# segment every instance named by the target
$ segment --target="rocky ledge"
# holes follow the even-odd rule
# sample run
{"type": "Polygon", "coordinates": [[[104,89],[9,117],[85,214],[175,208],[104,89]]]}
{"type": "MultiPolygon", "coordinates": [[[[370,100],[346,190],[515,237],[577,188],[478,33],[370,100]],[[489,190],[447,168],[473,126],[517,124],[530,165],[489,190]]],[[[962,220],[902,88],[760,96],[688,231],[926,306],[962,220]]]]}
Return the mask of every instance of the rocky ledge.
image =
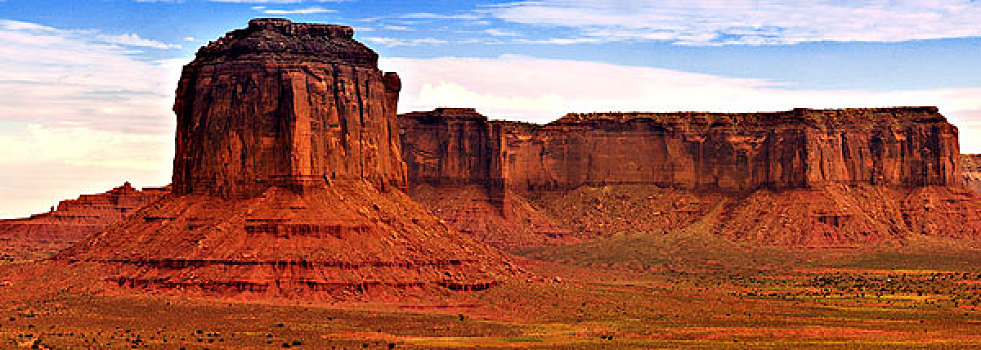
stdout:
{"type": "Polygon", "coordinates": [[[294,23],[286,19],[270,18],[251,19],[247,28],[231,31],[221,38],[199,49],[196,55],[196,61],[200,63],[213,63],[233,59],[258,58],[275,58],[300,59],[328,63],[341,63],[365,67],[373,67],[377,65],[378,55],[368,47],[353,39],[354,32],[352,27],[323,24],[294,23]]]}

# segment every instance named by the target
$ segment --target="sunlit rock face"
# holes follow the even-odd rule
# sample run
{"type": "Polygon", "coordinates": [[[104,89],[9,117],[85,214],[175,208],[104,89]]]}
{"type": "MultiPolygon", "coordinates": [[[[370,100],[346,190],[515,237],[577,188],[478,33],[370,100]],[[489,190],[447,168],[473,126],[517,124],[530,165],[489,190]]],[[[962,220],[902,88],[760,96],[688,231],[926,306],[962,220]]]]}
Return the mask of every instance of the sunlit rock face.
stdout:
{"type": "Polygon", "coordinates": [[[799,109],[787,112],[730,114],[689,112],[681,113],[615,113],[571,114],[545,125],[489,121],[480,115],[464,117],[441,110],[402,115],[403,146],[412,181],[432,182],[505,181],[509,187],[521,191],[573,189],[583,185],[650,184],[696,190],[743,192],[764,188],[775,189],[805,188],[833,183],[905,186],[955,185],[961,182],[957,169],[959,161],[957,131],[934,107],[906,107],[902,108],[824,110],[799,109]]]}
{"type": "Polygon", "coordinates": [[[367,180],[379,186],[405,187],[405,168],[400,159],[396,111],[400,81],[395,73],[383,73],[377,67],[378,54],[353,39],[352,28],[332,25],[292,23],[281,19],[257,19],[250,22],[248,28],[236,30],[200,49],[195,60],[185,67],[179,85],[174,109],[178,117],[177,146],[173,182],[176,193],[208,193],[226,196],[248,196],[260,193],[269,186],[301,188],[331,180],[367,180]]]}
{"type": "Polygon", "coordinates": [[[59,254],[57,260],[95,264],[105,269],[108,281],[132,288],[200,293],[209,295],[317,299],[380,299],[488,289],[520,271],[502,254],[454,230],[414,202],[401,190],[406,184],[405,166],[401,159],[395,108],[401,83],[395,74],[384,74],[376,68],[377,54],[352,39],[352,28],[317,24],[297,24],[278,19],[258,19],[199,50],[197,58],[183,69],[175,105],[178,122],[173,194],[151,204],[121,223],[88,238],[59,254]]]}
{"type": "Polygon", "coordinates": [[[170,192],[170,187],[151,187],[136,189],[128,182],[103,193],[82,195],[75,199],[63,200],[49,212],[32,215],[28,218],[0,220],[0,251],[9,251],[31,257],[46,258],[84,238],[124,219],[146,205],[159,199],[170,192]]]}
{"type": "Polygon", "coordinates": [[[714,190],[742,192],[763,188],[782,189],[811,187],[832,183],[841,183],[907,186],[950,185],[960,182],[956,173],[958,158],[957,130],[933,107],[917,108],[817,110],[800,109],[787,112],[742,114],[683,113],[655,114],[640,113],[570,114],[538,130],[516,133],[509,141],[509,176],[513,187],[528,189],[565,189],[586,185],[647,183],[696,190],[714,190]]]}
{"type": "MultiPolygon", "coordinates": [[[[954,237],[976,237],[981,231],[981,212],[976,204],[978,197],[963,189],[957,131],[934,107],[901,107],[893,108],[817,110],[803,109],[781,112],[749,113],[606,113],[570,114],[545,125],[490,120],[471,109],[442,109],[400,115],[403,149],[413,197],[440,210],[436,213],[461,230],[503,247],[495,228],[469,218],[476,213],[514,225],[542,215],[518,214],[507,205],[529,199],[548,211],[546,217],[577,234],[602,235],[618,230],[663,231],[683,229],[698,222],[699,230],[782,245],[805,246],[843,246],[900,238],[912,233],[954,237]],[[487,211],[484,202],[498,206],[497,213],[487,211]],[[479,199],[473,188],[482,188],[487,194],[479,199]]],[[[569,236],[542,224],[521,237],[509,237],[509,242],[541,242],[569,236]]],[[[970,183],[972,174],[962,175],[970,183]]]]}

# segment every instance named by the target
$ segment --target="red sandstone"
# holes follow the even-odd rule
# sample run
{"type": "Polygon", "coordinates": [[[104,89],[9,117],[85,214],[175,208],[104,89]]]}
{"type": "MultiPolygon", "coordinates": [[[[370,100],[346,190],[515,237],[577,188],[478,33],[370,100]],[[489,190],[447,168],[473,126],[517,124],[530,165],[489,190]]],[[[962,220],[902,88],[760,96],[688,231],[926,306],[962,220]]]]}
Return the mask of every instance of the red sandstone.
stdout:
{"type": "MultiPolygon", "coordinates": [[[[613,113],[571,114],[545,125],[491,121],[470,109],[447,109],[403,114],[400,119],[403,147],[412,189],[424,183],[442,194],[413,195],[432,207],[427,198],[439,197],[443,203],[462,196],[457,188],[461,183],[484,187],[492,203],[508,203],[507,196],[527,197],[550,217],[579,234],[609,234],[614,225],[627,230],[676,230],[698,222],[710,221],[703,229],[725,235],[793,246],[846,246],[918,233],[958,237],[977,237],[981,230],[977,195],[964,192],[958,168],[960,159],[956,128],[932,107],[901,107],[897,108],[822,110],[798,109],[786,112],[729,114],[693,112],[671,113],[613,113]],[[690,196],[707,198],[722,193],[725,205],[717,208],[713,219],[710,203],[721,199],[694,201],[706,204],[690,211],[679,211],[654,203],[642,205],[636,212],[573,212],[555,205],[556,201],[587,208],[595,204],[568,201],[578,188],[638,185],[632,191],[647,193],[653,201],[690,196]],[[674,218],[664,221],[642,219],[656,214],[674,218]],[[667,188],[680,193],[666,194],[654,188],[667,188]],[[608,227],[586,224],[612,221],[608,227]]],[[[487,237],[487,229],[459,224],[457,228],[487,237]]],[[[593,199],[609,206],[624,205],[601,196],[593,199]]],[[[457,223],[466,223],[453,214],[442,212],[444,219],[457,223]]]]}
{"type": "Polygon", "coordinates": [[[102,194],[82,195],[76,199],[62,201],[49,212],[35,215],[22,219],[0,220],[0,249],[17,253],[27,253],[41,257],[45,257],[67,247],[88,235],[100,231],[105,227],[115,223],[134,213],[139,209],[170,192],[170,187],[134,189],[128,182],[102,194]]]}
{"type": "Polygon", "coordinates": [[[266,297],[347,298],[394,296],[417,292],[486,289],[519,272],[506,257],[447,226],[400,191],[407,181],[401,156],[395,108],[400,84],[395,73],[383,73],[376,67],[377,54],[352,38],[352,28],[328,25],[296,24],[280,19],[258,19],[199,50],[196,59],[185,67],[176,95],[177,139],[174,173],[174,193],[115,226],[90,237],[56,256],[62,261],[99,264],[107,270],[109,280],[129,287],[189,291],[222,296],[257,294],[266,297]]]}
{"type": "Polygon", "coordinates": [[[962,179],[967,187],[976,192],[981,193],[981,155],[975,154],[965,154],[960,157],[961,173],[962,179]]]}

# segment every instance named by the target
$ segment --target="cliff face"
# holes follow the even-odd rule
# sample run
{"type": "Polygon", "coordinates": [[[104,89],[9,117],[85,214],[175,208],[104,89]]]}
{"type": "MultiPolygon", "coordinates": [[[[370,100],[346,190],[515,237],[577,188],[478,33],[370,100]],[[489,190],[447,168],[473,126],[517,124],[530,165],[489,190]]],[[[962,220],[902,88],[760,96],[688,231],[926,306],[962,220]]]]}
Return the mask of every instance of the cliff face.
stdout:
{"type": "MultiPolygon", "coordinates": [[[[785,112],[728,114],[695,112],[675,113],[619,113],[571,114],[546,125],[490,121],[471,110],[441,110],[405,114],[400,117],[403,147],[412,185],[423,183],[442,189],[441,202],[448,202],[454,185],[461,183],[484,185],[491,199],[518,195],[528,198],[549,217],[578,233],[607,233],[614,228],[652,231],[681,229],[697,221],[706,221],[711,203],[726,199],[730,205],[717,208],[717,216],[728,222],[709,225],[716,233],[798,245],[845,245],[885,238],[882,232],[911,232],[956,235],[981,230],[981,220],[971,198],[957,189],[962,182],[957,131],[934,107],[904,107],[896,108],[823,110],[798,109],[785,112]],[[944,212],[966,216],[950,229],[932,228],[926,217],[936,217],[911,199],[919,188],[939,187],[928,196],[951,207],[944,212]],[[793,219],[762,225],[769,210],[753,199],[766,198],[792,209],[782,215],[793,219]],[[630,210],[604,208],[600,203],[609,202],[613,193],[632,192],[630,210]],[[692,203],[704,203],[695,210],[656,202],[665,198],[682,198],[692,203]],[[615,186],[596,195],[575,190],[587,187],[600,188],[615,186]],[[873,201],[864,208],[855,196],[864,196],[873,201]],[[841,203],[856,203],[844,214],[841,203]],[[587,196],[598,202],[577,202],[587,196]],[[823,238],[807,236],[817,231],[823,238]],[[863,212],[883,213],[874,217],[863,212]],[[854,192],[841,187],[856,186],[854,192]]],[[[446,221],[461,222],[462,214],[441,214],[446,221]]],[[[457,227],[467,231],[487,231],[472,224],[457,227]]]]}
{"type": "Polygon", "coordinates": [[[966,186],[977,193],[981,193],[981,155],[975,154],[965,154],[960,157],[961,163],[961,176],[966,186]]]}
{"type": "Polygon", "coordinates": [[[396,110],[400,82],[397,75],[377,70],[377,53],[353,39],[353,30],[348,27],[312,24],[294,24],[286,20],[264,19],[250,21],[248,28],[230,32],[224,37],[200,49],[195,60],[185,67],[179,84],[174,110],[178,116],[177,147],[173,180],[175,193],[208,193],[226,196],[254,196],[272,185],[300,188],[330,180],[368,180],[382,187],[389,185],[405,187],[405,168],[400,158],[396,110]]]}
{"type": "Polygon", "coordinates": [[[88,235],[97,232],[107,226],[115,223],[134,213],[139,209],[170,192],[170,187],[135,189],[128,182],[102,194],[81,195],[78,199],[62,201],[48,213],[37,214],[23,219],[0,220],[0,250],[24,253],[33,256],[45,257],[67,247],[88,235]]]}
{"type": "Polygon", "coordinates": [[[504,123],[491,122],[471,108],[439,108],[430,112],[414,112],[401,115],[399,121],[403,154],[410,183],[408,191],[413,199],[432,211],[455,228],[495,247],[506,249],[570,242],[576,240],[569,232],[535,209],[523,197],[514,195],[506,186],[506,174],[503,162],[505,155],[504,123]]]}
{"type": "Polygon", "coordinates": [[[485,188],[491,201],[500,208],[504,201],[504,179],[506,175],[503,169],[503,136],[501,124],[487,122],[487,118],[472,109],[464,108],[440,108],[430,112],[415,112],[402,115],[399,122],[403,150],[403,158],[407,166],[408,177],[413,184],[428,184],[436,186],[455,186],[478,185],[485,188]]]}
{"type": "Polygon", "coordinates": [[[225,296],[249,295],[314,298],[364,298],[399,297],[405,294],[485,289],[518,272],[503,255],[448,227],[396,188],[406,184],[395,114],[399,84],[396,74],[382,74],[376,67],[377,54],[354,40],[349,27],[295,23],[277,19],[258,19],[201,49],[182,74],[175,107],[178,119],[174,183],[175,192],[121,223],[86,239],[58,255],[58,260],[98,264],[121,286],[152,289],[172,289],[225,296]]]}
{"type": "Polygon", "coordinates": [[[775,189],[807,188],[836,183],[916,187],[935,185],[944,186],[960,184],[957,129],[932,107],[905,108],[822,110],[799,109],[787,112],[743,114],[682,113],[660,114],[632,113],[608,114],[571,114],[543,126],[505,122],[491,122],[473,111],[442,109],[401,115],[402,144],[412,181],[441,184],[506,182],[508,187],[520,191],[567,190],[586,185],[647,184],[703,191],[747,192],[762,188],[775,189]]]}
{"type": "Polygon", "coordinates": [[[958,160],[957,130],[933,108],[896,108],[888,109],[800,110],[777,113],[735,114],[686,113],[664,114],[580,114],[568,115],[541,128],[509,130],[507,138],[507,177],[512,187],[521,190],[565,190],[585,185],[648,184],[702,191],[746,192],[762,188],[781,189],[812,187],[835,183],[905,186],[949,185],[960,183],[956,172],[958,160]]]}

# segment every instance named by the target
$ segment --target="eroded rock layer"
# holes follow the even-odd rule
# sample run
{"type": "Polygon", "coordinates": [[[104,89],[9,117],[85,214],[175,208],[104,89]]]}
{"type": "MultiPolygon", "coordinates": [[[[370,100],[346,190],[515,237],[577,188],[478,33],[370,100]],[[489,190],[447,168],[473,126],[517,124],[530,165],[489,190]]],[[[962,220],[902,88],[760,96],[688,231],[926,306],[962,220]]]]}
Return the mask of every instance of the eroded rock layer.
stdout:
{"type": "Polygon", "coordinates": [[[160,198],[171,191],[169,187],[135,189],[128,182],[105,193],[80,196],[76,199],[62,201],[48,212],[21,219],[0,220],[0,250],[8,251],[8,254],[25,254],[31,257],[46,257],[69,246],[85,237],[121,220],[146,205],[160,198]]]}
{"type": "Polygon", "coordinates": [[[981,193],[981,155],[975,154],[965,154],[961,156],[961,176],[966,186],[970,189],[978,193],[981,193]]]}
{"type": "Polygon", "coordinates": [[[651,184],[695,190],[720,190],[730,192],[745,192],[762,188],[781,189],[812,187],[830,183],[867,184],[902,186],[952,185],[960,182],[957,170],[959,153],[957,129],[932,107],[912,108],[817,110],[799,109],[787,112],[743,114],[683,113],[654,114],[638,113],[604,114],[570,114],[539,129],[512,133],[508,141],[508,179],[513,187],[521,189],[567,189],[587,185],[626,184],[651,184]]]}
{"type": "Polygon", "coordinates": [[[57,257],[64,261],[101,264],[110,271],[107,279],[123,286],[154,289],[172,289],[224,296],[243,294],[267,297],[344,298],[399,296],[420,292],[486,289],[519,272],[502,254],[456,231],[419,206],[400,190],[406,183],[404,164],[401,160],[395,108],[400,87],[396,74],[383,74],[376,66],[377,54],[354,40],[349,27],[294,23],[278,19],[258,19],[199,50],[196,60],[185,67],[177,92],[176,112],[178,121],[173,193],[123,222],[72,246],[57,257]]]}
{"type": "Polygon", "coordinates": [[[491,122],[473,111],[449,113],[447,109],[404,114],[401,123],[406,162],[414,175],[412,181],[450,184],[470,181],[480,183],[505,181],[507,187],[520,191],[565,190],[587,185],[650,184],[695,190],[746,192],[762,188],[777,189],[803,188],[835,183],[904,186],[954,185],[960,183],[957,129],[932,107],[823,110],[799,109],[787,112],[744,114],[692,113],[666,113],[570,114],[544,126],[509,122],[491,122]]]}
{"type": "Polygon", "coordinates": [[[107,279],[123,286],[154,289],[173,289],[223,296],[243,294],[274,297],[333,298],[376,296],[397,297],[440,290],[482,290],[493,286],[516,271],[502,255],[449,228],[437,218],[429,214],[400,191],[382,192],[369,182],[356,181],[339,183],[298,193],[287,188],[271,187],[257,197],[229,199],[202,194],[168,196],[123,222],[85,240],[62,253],[61,257],[72,261],[104,263],[111,272],[107,279]]]}
{"type": "MultiPolygon", "coordinates": [[[[702,226],[702,230],[782,244],[813,246],[849,245],[913,233],[971,237],[980,232],[978,197],[963,191],[957,131],[934,107],[900,107],[894,108],[821,110],[799,109],[785,112],[732,114],[692,112],[672,113],[617,113],[571,114],[544,125],[489,120],[470,109],[442,109],[404,114],[400,118],[403,148],[412,187],[423,183],[441,191],[441,198],[453,197],[460,183],[483,186],[494,203],[507,203],[507,196],[522,196],[535,210],[577,234],[606,234],[627,230],[660,232],[683,229],[705,220],[714,202],[725,201],[730,204],[717,210],[727,221],[702,226]],[[779,214],[758,203],[761,197],[790,209],[779,214]],[[934,215],[939,207],[959,221],[940,226],[945,216],[934,215]],[[920,192],[936,204],[911,204],[920,192]],[[610,193],[621,193],[623,203],[609,202],[610,193]],[[790,220],[774,219],[773,215],[794,217],[790,220]],[[587,188],[603,189],[599,192],[582,191],[587,188]],[[577,201],[594,194],[588,202],[577,201]]],[[[451,214],[456,211],[436,213],[451,222],[472,222],[451,214]]],[[[460,229],[487,236],[480,225],[461,225],[460,229]]]]}
{"type": "Polygon", "coordinates": [[[173,180],[175,193],[209,193],[227,196],[246,196],[258,194],[271,185],[304,186],[309,183],[320,184],[327,180],[368,180],[380,186],[405,187],[405,168],[400,159],[396,111],[400,81],[395,73],[383,74],[377,67],[377,53],[353,39],[353,31],[348,27],[313,24],[294,24],[286,20],[265,19],[251,21],[248,28],[235,31],[199,50],[196,59],[185,67],[179,85],[174,109],[178,116],[177,147],[173,180]]]}

